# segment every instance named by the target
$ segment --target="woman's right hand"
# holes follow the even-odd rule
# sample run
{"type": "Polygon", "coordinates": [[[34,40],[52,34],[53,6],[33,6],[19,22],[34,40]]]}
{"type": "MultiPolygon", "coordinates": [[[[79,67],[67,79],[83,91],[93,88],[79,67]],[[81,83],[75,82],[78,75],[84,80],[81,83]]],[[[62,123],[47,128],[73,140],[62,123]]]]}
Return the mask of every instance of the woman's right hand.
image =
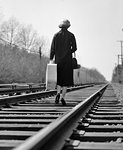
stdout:
{"type": "Polygon", "coordinates": [[[54,64],[54,61],[52,60],[50,60],[49,64],[54,64]]]}

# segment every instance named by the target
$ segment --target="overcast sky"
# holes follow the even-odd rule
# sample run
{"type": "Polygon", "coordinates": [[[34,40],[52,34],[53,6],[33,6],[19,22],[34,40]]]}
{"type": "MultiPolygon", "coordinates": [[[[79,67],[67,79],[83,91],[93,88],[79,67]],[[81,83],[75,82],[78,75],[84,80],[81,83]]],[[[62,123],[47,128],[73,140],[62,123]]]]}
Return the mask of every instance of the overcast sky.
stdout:
{"type": "Polygon", "coordinates": [[[114,67],[117,62],[117,55],[121,53],[121,49],[119,40],[123,40],[123,34],[122,30],[123,26],[123,0],[0,0],[0,9],[4,15],[3,20],[10,18],[12,16],[16,17],[18,21],[24,24],[32,24],[33,28],[37,30],[38,33],[42,36],[42,35],[46,36],[49,40],[51,42],[53,35],[59,30],[58,25],[60,21],[64,18],[69,19],[71,23],[71,27],[68,29],[75,35],[77,43],[77,58],[79,63],[83,66],[89,68],[95,68],[105,76],[107,80],[111,80],[112,74],[114,67]]]}

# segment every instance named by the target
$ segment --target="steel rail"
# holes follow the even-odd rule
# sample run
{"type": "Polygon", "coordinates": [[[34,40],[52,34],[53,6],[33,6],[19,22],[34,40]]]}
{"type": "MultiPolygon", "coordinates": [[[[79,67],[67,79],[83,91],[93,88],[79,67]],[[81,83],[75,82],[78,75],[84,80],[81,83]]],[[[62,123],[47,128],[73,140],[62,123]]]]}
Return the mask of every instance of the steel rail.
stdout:
{"type": "Polygon", "coordinates": [[[25,87],[21,88],[16,89],[18,88],[12,89],[6,89],[2,90],[4,89],[0,90],[0,95],[5,94],[9,94],[9,96],[10,96],[14,94],[20,94],[24,92],[27,93],[28,92],[32,92],[45,90],[45,86],[42,86],[38,87],[27,87],[29,88],[25,87]]]}
{"type": "Polygon", "coordinates": [[[95,102],[96,101],[100,98],[108,85],[109,84],[107,84],[93,94],[88,98],[83,101],[77,105],[70,111],[62,116],[62,117],[55,120],[55,121],[45,128],[39,131],[35,136],[31,137],[25,141],[26,142],[22,144],[18,147],[13,149],[16,150],[49,150],[47,149],[54,150],[61,150],[63,146],[65,141],[64,140],[70,136],[71,132],[71,130],[75,128],[77,124],[79,119],[83,116],[84,117],[89,110],[89,109],[95,102]]]}
{"type": "Polygon", "coordinates": [[[0,88],[9,88],[13,89],[13,88],[26,87],[34,87],[45,86],[47,84],[43,83],[36,83],[38,84],[34,83],[14,83],[10,84],[0,84],[0,88]]]}

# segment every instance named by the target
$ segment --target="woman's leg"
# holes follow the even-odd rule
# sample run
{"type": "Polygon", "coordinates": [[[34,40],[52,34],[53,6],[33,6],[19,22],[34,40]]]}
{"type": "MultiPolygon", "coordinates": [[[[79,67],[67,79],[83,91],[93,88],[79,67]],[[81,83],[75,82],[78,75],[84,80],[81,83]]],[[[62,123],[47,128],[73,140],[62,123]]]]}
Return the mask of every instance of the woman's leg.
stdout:
{"type": "Polygon", "coordinates": [[[66,106],[65,97],[67,91],[67,87],[63,87],[62,90],[62,96],[61,101],[63,106],[66,106]]]}
{"type": "Polygon", "coordinates": [[[55,103],[58,104],[59,102],[61,90],[61,86],[57,85],[57,94],[55,99],[55,103]]]}
{"type": "Polygon", "coordinates": [[[60,94],[61,92],[61,86],[59,85],[57,85],[57,94],[60,94]]]}
{"type": "Polygon", "coordinates": [[[62,90],[62,98],[65,99],[65,96],[67,91],[67,87],[63,87],[62,90]]]}

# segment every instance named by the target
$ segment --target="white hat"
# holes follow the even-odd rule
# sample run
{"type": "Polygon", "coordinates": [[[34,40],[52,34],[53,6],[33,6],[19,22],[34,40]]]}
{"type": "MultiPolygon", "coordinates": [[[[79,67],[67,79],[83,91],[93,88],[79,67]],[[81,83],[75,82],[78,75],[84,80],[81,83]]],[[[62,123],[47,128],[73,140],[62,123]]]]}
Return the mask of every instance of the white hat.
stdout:
{"type": "Polygon", "coordinates": [[[64,20],[63,19],[59,25],[59,28],[69,28],[71,25],[69,20],[65,19],[64,20]]]}

